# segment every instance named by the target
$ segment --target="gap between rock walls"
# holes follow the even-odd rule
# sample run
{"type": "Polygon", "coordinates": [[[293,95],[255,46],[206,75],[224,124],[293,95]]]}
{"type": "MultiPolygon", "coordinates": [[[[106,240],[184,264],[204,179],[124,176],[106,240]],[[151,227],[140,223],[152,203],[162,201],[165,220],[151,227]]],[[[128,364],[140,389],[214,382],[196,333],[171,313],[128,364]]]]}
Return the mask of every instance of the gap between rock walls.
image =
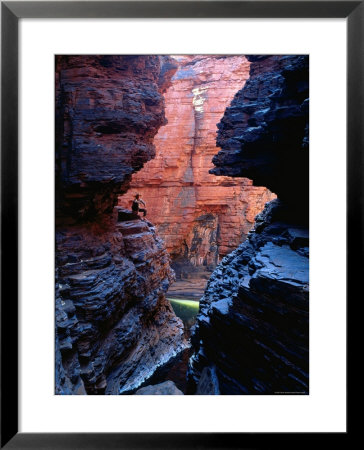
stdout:
{"type": "Polygon", "coordinates": [[[156,150],[156,157],[147,163],[139,172],[134,174],[129,191],[118,198],[118,205],[129,208],[136,192],[141,194],[148,206],[148,216],[165,242],[178,280],[171,286],[170,295],[189,294],[193,297],[201,297],[207,280],[220,260],[245,240],[254,223],[255,216],[262,211],[265,203],[277,197],[265,188],[253,185],[252,181],[246,178],[216,177],[208,172],[213,168],[212,159],[216,152],[216,135],[221,118],[237,92],[243,87],[249,76],[250,63],[245,56],[186,55],[173,57],[178,67],[164,95],[167,123],[159,129],[154,139],[156,150]]]}
{"type": "Polygon", "coordinates": [[[308,56],[183,55],[177,56],[57,56],[56,61],[56,369],[55,390],[57,394],[137,395],[308,394],[308,56]],[[131,204],[137,193],[146,204],[147,216],[131,211],[131,204]]]}

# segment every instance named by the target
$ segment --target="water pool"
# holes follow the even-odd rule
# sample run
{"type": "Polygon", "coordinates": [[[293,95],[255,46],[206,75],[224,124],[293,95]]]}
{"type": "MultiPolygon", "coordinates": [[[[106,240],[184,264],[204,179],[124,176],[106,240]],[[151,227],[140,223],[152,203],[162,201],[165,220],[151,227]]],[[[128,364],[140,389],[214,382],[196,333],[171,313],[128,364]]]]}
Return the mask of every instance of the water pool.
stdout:
{"type": "Polygon", "coordinates": [[[199,302],[195,300],[185,299],[169,298],[167,297],[171,304],[174,311],[177,316],[181,318],[183,322],[185,327],[186,333],[188,335],[191,328],[195,322],[199,309],[199,302]]]}

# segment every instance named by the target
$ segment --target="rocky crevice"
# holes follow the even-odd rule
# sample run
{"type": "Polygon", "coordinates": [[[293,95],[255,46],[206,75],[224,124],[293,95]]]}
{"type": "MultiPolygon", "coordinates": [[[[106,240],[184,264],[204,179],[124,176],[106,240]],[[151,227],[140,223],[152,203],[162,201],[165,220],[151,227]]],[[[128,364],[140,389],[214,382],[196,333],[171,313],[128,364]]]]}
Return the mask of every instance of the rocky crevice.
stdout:
{"type": "Polygon", "coordinates": [[[216,126],[235,94],[245,83],[249,75],[249,61],[243,56],[189,55],[175,57],[179,66],[165,94],[168,124],[160,128],[154,140],[156,147],[156,158],[145,165],[141,171],[133,176],[130,189],[127,194],[119,197],[119,206],[130,207],[134,192],[140,192],[147,204],[148,216],[165,242],[179,276],[197,268],[202,270],[214,268],[219,260],[239,245],[245,238],[253,225],[256,214],[262,210],[265,203],[276,196],[263,187],[253,186],[249,179],[233,179],[229,177],[215,177],[207,172],[213,167],[211,160],[216,151],[216,126]]]}
{"type": "Polygon", "coordinates": [[[135,388],[151,375],[153,370],[187,345],[183,335],[183,324],[175,315],[165,295],[174,276],[163,241],[159,238],[152,224],[132,217],[123,217],[115,206],[118,194],[128,189],[132,173],[155,155],[153,139],[160,126],[165,123],[163,93],[167,88],[176,66],[168,57],[148,56],[61,56],[56,58],[56,250],[56,377],[55,390],[57,394],[119,394],[135,388]]]}

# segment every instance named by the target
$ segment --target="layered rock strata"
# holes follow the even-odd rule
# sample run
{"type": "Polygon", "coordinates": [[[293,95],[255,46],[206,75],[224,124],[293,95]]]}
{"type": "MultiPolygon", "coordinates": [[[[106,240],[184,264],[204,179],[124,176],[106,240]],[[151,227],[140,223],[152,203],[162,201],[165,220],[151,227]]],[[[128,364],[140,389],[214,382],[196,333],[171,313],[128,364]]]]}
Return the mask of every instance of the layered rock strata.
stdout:
{"type": "Polygon", "coordinates": [[[65,215],[68,223],[73,218],[78,220],[97,213],[110,213],[115,203],[115,196],[127,190],[133,172],[141,169],[146,162],[155,156],[154,137],[160,126],[166,124],[163,93],[169,85],[170,78],[177,67],[170,58],[155,56],[142,57],[138,56],[91,56],[83,55],[56,57],[56,174],[57,216],[58,220],[65,215]]]}
{"type": "Polygon", "coordinates": [[[163,92],[167,87],[175,66],[171,60],[155,56],[61,56],[56,59],[56,330],[56,377],[55,390],[57,394],[118,394],[137,388],[158,366],[187,346],[183,336],[183,324],[175,315],[165,294],[174,276],[163,241],[157,235],[153,225],[115,207],[118,193],[127,191],[132,173],[155,155],[153,138],[160,126],[165,123],[163,92]]]}
{"type": "Polygon", "coordinates": [[[189,378],[191,392],[202,394],[308,394],[308,335],[309,297],[308,256],[309,252],[308,211],[308,56],[250,56],[251,76],[243,89],[238,92],[219,125],[218,143],[222,149],[213,160],[216,166],[211,172],[218,175],[252,177],[254,184],[266,186],[278,194],[278,199],[269,203],[257,218],[254,228],[244,243],[222,260],[210,279],[201,302],[195,332],[192,338],[194,353],[190,361],[189,378]]]}
{"type": "Polygon", "coordinates": [[[133,176],[131,187],[127,194],[119,198],[119,205],[129,208],[135,191],[140,193],[147,204],[148,216],[155,225],[173,259],[179,262],[175,267],[179,275],[183,275],[183,268],[187,262],[194,266],[214,268],[221,257],[233,250],[242,242],[253,225],[256,214],[262,210],[265,203],[275,197],[266,188],[254,186],[249,179],[233,179],[229,177],[216,177],[208,173],[213,166],[211,160],[216,151],[216,126],[237,91],[243,87],[249,75],[249,61],[243,56],[228,56],[198,55],[174,57],[180,66],[172,79],[171,85],[165,94],[168,124],[160,128],[154,140],[156,147],[156,158],[146,164],[142,170],[133,176]]]}

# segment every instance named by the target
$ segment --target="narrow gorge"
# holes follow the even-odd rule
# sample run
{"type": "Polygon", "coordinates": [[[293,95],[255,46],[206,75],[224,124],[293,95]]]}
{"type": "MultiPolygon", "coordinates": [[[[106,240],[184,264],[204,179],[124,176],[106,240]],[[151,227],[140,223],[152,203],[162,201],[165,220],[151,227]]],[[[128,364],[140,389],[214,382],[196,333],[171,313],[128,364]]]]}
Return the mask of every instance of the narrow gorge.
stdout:
{"type": "Polygon", "coordinates": [[[56,356],[55,393],[60,394],[86,394],[191,395],[308,393],[308,56],[203,55],[157,56],[85,56],[56,56],[56,356]],[[146,205],[146,217],[131,208],[134,200],[140,198],[146,205]]]}
{"type": "Polygon", "coordinates": [[[212,159],[216,152],[216,139],[217,125],[236,93],[245,83],[249,76],[250,63],[245,56],[188,55],[174,57],[178,67],[165,94],[167,124],[161,127],[155,137],[156,157],[147,163],[141,171],[134,175],[128,192],[119,198],[119,204],[129,209],[135,193],[140,193],[147,204],[148,216],[165,242],[172,259],[172,264],[177,276],[177,282],[171,289],[175,296],[179,291],[201,296],[208,278],[220,260],[243,242],[254,223],[255,217],[275,195],[262,186],[256,186],[247,178],[216,177],[208,172],[213,168],[212,159]]]}

